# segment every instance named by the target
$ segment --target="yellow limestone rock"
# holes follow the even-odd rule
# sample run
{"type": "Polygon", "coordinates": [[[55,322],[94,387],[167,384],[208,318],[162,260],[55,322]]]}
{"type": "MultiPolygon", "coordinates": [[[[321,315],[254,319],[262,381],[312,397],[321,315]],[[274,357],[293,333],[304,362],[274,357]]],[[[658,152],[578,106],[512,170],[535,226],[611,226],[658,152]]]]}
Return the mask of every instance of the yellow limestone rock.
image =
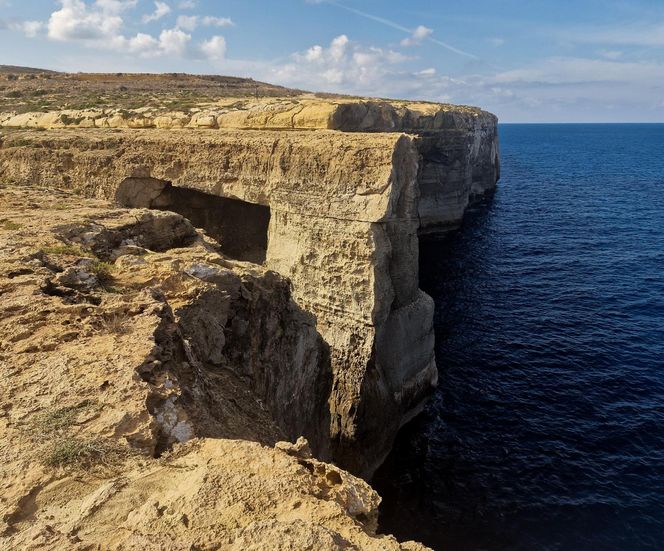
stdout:
{"type": "MultiPolygon", "coordinates": [[[[437,378],[432,325],[433,303],[418,286],[418,236],[458,225],[471,197],[493,188],[499,175],[496,117],[477,109],[434,104],[340,98],[324,99],[308,95],[283,98],[231,98],[186,111],[170,112],[154,108],[131,111],[102,110],[105,125],[115,128],[50,130],[43,132],[11,129],[0,140],[0,180],[73,190],[83,196],[116,199],[123,205],[171,210],[182,214],[210,232],[232,256],[260,263],[291,280],[295,305],[315,317],[316,329],[329,348],[331,380],[327,406],[328,428],[311,430],[307,434],[318,457],[331,458],[358,474],[369,477],[388,452],[398,428],[418,413],[437,378]],[[208,206],[219,200],[231,201],[215,211],[208,206]]],[[[87,110],[81,120],[98,120],[87,110]]]]}
{"type": "Polygon", "coordinates": [[[424,547],[376,534],[378,496],[367,483],[334,466],[314,459],[304,438],[288,445],[289,432],[307,431],[325,403],[316,403],[316,394],[327,399],[325,346],[312,319],[293,304],[287,280],[254,264],[232,261],[220,254],[216,243],[194,229],[184,217],[171,212],[119,209],[109,203],[42,188],[0,188],[0,432],[0,549],[217,549],[416,550],[424,547]]]}

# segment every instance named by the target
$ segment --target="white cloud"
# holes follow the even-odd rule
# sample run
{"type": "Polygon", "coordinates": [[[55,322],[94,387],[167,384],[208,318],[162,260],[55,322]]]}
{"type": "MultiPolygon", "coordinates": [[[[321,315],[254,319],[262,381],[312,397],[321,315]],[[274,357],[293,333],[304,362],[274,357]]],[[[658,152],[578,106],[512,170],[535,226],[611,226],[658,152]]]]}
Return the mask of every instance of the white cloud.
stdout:
{"type": "Polygon", "coordinates": [[[555,57],[540,59],[511,70],[484,68],[484,73],[468,73],[457,76],[443,73],[431,66],[418,67],[419,60],[388,49],[359,44],[342,34],[327,46],[316,45],[292,55],[287,63],[276,63],[252,75],[258,78],[303,89],[353,94],[363,96],[394,97],[478,105],[512,121],[643,120],[644,113],[650,113],[653,120],[662,120],[664,113],[661,95],[664,78],[664,60],[630,62],[609,52],[609,58],[555,57]]]}
{"type": "Polygon", "coordinates": [[[377,94],[396,72],[398,66],[413,59],[395,51],[371,46],[363,46],[353,42],[345,34],[334,38],[327,47],[315,45],[301,52],[291,55],[291,61],[285,64],[273,66],[271,72],[263,78],[271,78],[282,84],[318,90],[341,91],[350,93],[365,94],[370,93],[377,94]]]}
{"type": "Polygon", "coordinates": [[[125,48],[132,53],[137,53],[146,56],[148,52],[154,52],[158,51],[159,45],[159,41],[149,34],[139,33],[131,38],[126,40],[126,43],[118,43],[117,45],[120,50],[125,48]]]}
{"type": "Polygon", "coordinates": [[[315,45],[307,50],[304,56],[305,60],[309,62],[314,62],[322,59],[324,54],[323,48],[319,45],[315,45]]]}
{"type": "MultiPolygon", "coordinates": [[[[196,46],[192,45],[192,35],[186,31],[193,27],[184,19],[174,28],[162,30],[158,37],[143,32],[129,37],[123,32],[125,25],[123,17],[125,11],[136,6],[136,0],[97,0],[89,4],[81,0],[60,0],[61,8],[51,14],[48,24],[48,37],[54,40],[74,42],[78,41],[89,47],[129,54],[143,58],[167,57],[178,58],[198,58],[221,59],[225,51],[225,40],[214,37],[196,46]]],[[[162,18],[166,13],[170,13],[170,6],[158,0],[155,4],[155,12],[149,16],[150,21],[162,18]]],[[[35,21],[35,25],[24,23],[24,32],[37,32],[39,28],[35,21]]]]}
{"type": "Polygon", "coordinates": [[[202,24],[205,26],[230,27],[235,25],[231,18],[224,17],[204,16],[202,19],[202,24]]]}
{"type": "Polygon", "coordinates": [[[495,81],[499,83],[539,83],[555,85],[586,83],[630,82],[643,84],[649,82],[654,84],[664,82],[664,64],[659,62],[627,62],[603,59],[568,57],[551,57],[517,69],[501,72],[495,75],[495,81]]]}
{"type": "Polygon", "coordinates": [[[190,31],[194,31],[199,25],[209,27],[213,26],[216,27],[230,27],[235,25],[231,18],[223,17],[188,15],[180,15],[177,19],[177,27],[190,31]]]}
{"type": "Polygon", "coordinates": [[[224,59],[227,48],[225,38],[222,36],[214,36],[201,44],[201,50],[208,59],[215,61],[224,59]]]}
{"type": "Polygon", "coordinates": [[[168,30],[163,30],[159,37],[159,48],[164,55],[171,55],[182,56],[185,54],[188,45],[192,38],[191,35],[186,33],[179,29],[170,29],[168,30]]]}
{"type": "Polygon", "coordinates": [[[580,28],[568,29],[556,33],[556,36],[564,42],[578,44],[595,44],[609,46],[630,46],[664,48],[664,22],[653,23],[625,24],[618,26],[594,26],[590,28],[580,28]]]}
{"type": "Polygon", "coordinates": [[[622,51],[614,50],[601,50],[599,53],[601,56],[607,59],[613,60],[617,60],[623,57],[624,53],[622,51]]]}
{"type": "Polygon", "coordinates": [[[198,16],[194,15],[193,16],[183,15],[178,15],[176,22],[176,26],[179,28],[190,31],[194,31],[198,25],[198,16]]]}
{"type": "Polygon", "coordinates": [[[342,60],[346,52],[349,41],[348,37],[345,35],[340,35],[332,40],[329,50],[329,55],[333,61],[338,62],[342,60]]]}
{"type": "Polygon", "coordinates": [[[134,8],[137,4],[137,0],[96,0],[95,4],[102,11],[109,14],[118,14],[124,11],[134,8]]]}
{"type": "Polygon", "coordinates": [[[44,23],[40,21],[26,21],[21,24],[22,30],[27,37],[35,37],[39,32],[41,30],[45,27],[44,23]]]}
{"type": "Polygon", "coordinates": [[[433,30],[422,25],[420,25],[412,32],[411,36],[402,40],[400,44],[405,47],[416,46],[421,45],[423,41],[430,37],[433,32],[433,30]]]}
{"type": "Polygon", "coordinates": [[[32,38],[36,37],[43,28],[45,28],[45,24],[40,21],[6,21],[0,20],[0,30],[5,29],[25,34],[26,37],[32,38]]]}
{"type": "Polygon", "coordinates": [[[155,11],[151,14],[147,14],[142,17],[143,23],[147,23],[159,20],[167,15],[171,12],[170,6],[164,2],[158,0],[154,2],[155,7],[155,11]]]}
{"type": "Polygon", "coordinates": [[[196,2],[193,0],[184,0],[180,2],[179,1],[178,8],[181,9],[194,9],[196,6],[196,2]]]}
{"type": "Polygon", "coordinates": [[[98,40],[116,35],[123,25],[123,20],[119,14],[127,3],[108,0],[98,0],[94,8],[89,10],[87,4],[81,0],[61,0],[61,8],[52,13],[48,22],[48,36],[52,39],[62,41],[80,39],[98,40]]]}

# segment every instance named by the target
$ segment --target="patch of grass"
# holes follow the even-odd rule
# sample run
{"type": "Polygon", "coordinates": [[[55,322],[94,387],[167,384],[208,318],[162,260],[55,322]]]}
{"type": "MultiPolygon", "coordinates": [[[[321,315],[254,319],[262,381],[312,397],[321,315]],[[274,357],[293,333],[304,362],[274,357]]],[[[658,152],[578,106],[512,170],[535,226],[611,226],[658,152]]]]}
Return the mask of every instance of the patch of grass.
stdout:
{"type": "Polygon", "coordinates": [[[93,260],[90,266],[88,271],[96,276],[99,283],[103,286],[111,284],[114,280],[113,273],[112,273],[115,269],[114,265],[109,263],[97,260],[93,260]]]}
{"type": "Polygon", "coordinates": [[[0,222],[0,227],[5,230],[12,231],[18,230],[22,228],[22,225],[8,220],[3,220],[5,221],[0,222]]]}
{"type": "Polygon", "coordinates": [[[120,458],[121,453],[118,449],[98,439],[83,439],[71,437],[56,441],[47,451],[42,460],[45,465],[52,467],[89,467],[102,464],[107,465],[116,461],[120,458]]]}
{"type": "Polygon", "coordinates": [[[89,258],[93,256],[91,252],[85,250],[78,246],[74,245],[66,244],[61,244],[63,245],[47,246],[42,248],[42,251],[47,254],[56,255],[65,255],[70,256],[85,257],[89,258]]]}
{"type": "Polygon", "coordinates": [[[29,147],[33,145],[33,141],[29,139],[21,138],[17,138],[7,143],[7,147],[29,147]]]}
{"type": "MultiPolygon", "coordinates": [[[[126,334],[129,330],[128,324],[130,317],[127,312],[114,312],[102,316],[98,321],[98,327],[103,332],[113,334],[126,334]]],[[[110,290],[114,292],[115,288],[110,290]]]]}
{"type": "Polygon", "coordinates": [[[48,434],[66,432],[77,423],[78,416],[83,412],[88,410],[95,404],[95,400],[84,400],[78,404],[64,407],[48,411],[35,417],[31,425],[33,430],[48,434]]]}

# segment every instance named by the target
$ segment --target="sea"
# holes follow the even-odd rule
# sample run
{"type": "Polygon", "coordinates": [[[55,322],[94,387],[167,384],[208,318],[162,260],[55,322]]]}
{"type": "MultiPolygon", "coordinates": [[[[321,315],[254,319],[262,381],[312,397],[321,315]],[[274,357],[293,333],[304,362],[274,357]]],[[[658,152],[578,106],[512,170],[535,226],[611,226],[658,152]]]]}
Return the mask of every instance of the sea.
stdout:
{"type": "Polygon", "coordinates": [[[506,125],[500,125],[502,178],[495,193],[472,204],[461,228],[440,239],[420,244],[420,286],[435,299],[436,356],[441,379],[423,414],[403,429],[390,456],[372,482],[382,496],[380,527],[402,539],[415,539],[441,551],[627,551],[664,550],[664,124],[624,124],[506,125]]]}

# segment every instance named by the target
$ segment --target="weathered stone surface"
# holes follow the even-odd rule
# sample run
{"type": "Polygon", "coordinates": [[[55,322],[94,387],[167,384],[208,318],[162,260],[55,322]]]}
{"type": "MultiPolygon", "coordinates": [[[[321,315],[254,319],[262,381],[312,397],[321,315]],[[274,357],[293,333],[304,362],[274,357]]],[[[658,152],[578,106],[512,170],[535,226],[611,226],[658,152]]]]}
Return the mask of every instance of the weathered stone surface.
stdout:
{"type": "Polygon", "coordinates": [[[476,108],[433,103],[421,103],[392,100],[382,100],[351,98],[344,97],[323,99],[309,93],[295,97],[273,98],[228,98],[184,110],[170,111],[162,107],[145,107],[138,109],[100,108],[72,109],[47,112],[37,111],[0,113],[0,126],[12,128],[42,128],[46,129],[69,128],[153,128],[167,129],[182,128],[272,129],[277,130],[319,129],[338,130],[346,132],[413,132],[462,129],[473,119],[496,120],[493,116],[476,108]]]}
{"type": "Polygon", "coordinates": [[[329,428],[330,364],[326,346],[316,330],[313,318],[294,305],[285,278],[256,265],[230,261],[217,253],[215,243],[194,231],[187,221],[175,213],[115,208],[104,201],[85,199],[50,189],[0,188],[0,458],[0,547],[10,549],[275,549],[425,549],[413,543],[400,545],[393,537],[375,535],[379,496],[364,482],[334,466],[313,459],[304,438],[291,445],[280,441],[308,434],[314,447],[325,447],[319,436],[329,428]]]}
{"type": "MultiPolygon", "coordinates": [[[[124,205],[175,210],[207,230],[232,257],[261,263],[290,279],[297,306],[315,316],[317,329],[330,349],[333,379],[329,402],[331,418],[329,432],[311,440],[317,455],[328,449],[320,445],[327,437],[334,459],[355,472],[368,477],[388,451],[398,428],[419,411],[437,376],[433,352],[432,301],[418,289],[418,234],[450,228],[459,223],[470,198],[493,187],[498,176],[498,149],[495,117],[480,110],[441,105],[302,96],[287,98],[230,100],[215,107],[190,112],[186,130],[177,129],[185,119],[176,113],[177,124],[170,125],[167,113],[147,108],[133,112],[102,113],[118,127],[158,126],[163,129],[129,130],[79,129],[77,120],[97,119],[88,112],[66,113],[66,121],[78,130],[11,131],[0,140],[0,180],[65,188],[90,197],[116,198],[124,205]],[[253,204],[253,210],[243,205],[217,202],[231,199],[253,204]],[[158,114],[159,124],[151,122],[158,114]]],[[[57,127],[63,116],[24,114],[0,124],[57,127]]]]}
{"type": "Polygon", "coordinates": [[[421,233],[433,233],[457,227],[471,198],[493,189],[499,177],[499,152],[496,116],[476,108],[430,103],[343,98],[321,99],[310,94],[286,98],[232,99],[219,100],[214,106],[206,105],[186,111],[169,112],[155,107],[136,110],[118,109],[92,109],[49,112],[0,113],[0,127],[15,128],[83,128],[238,129],[287,130],[320,129],[350,132],[405,132],[420,137],[416,144],[422,156],[419,176],[421,195],[419,210],[421,233]]]}
{"type": "MultiPolygon", "coordinates": [[[[0,151],[0,179],[14,179],[44,186],[68,187],[84,195],[112,197],[125,178],[156,178],[219,196],[236,198],[271,207],[266,265],[293,281],[293,296],[301,309],[315,314],[319,331],[331,349],[334,382],[330,398],[332,439],[335,457],[358,472],[368,474],[386,452],[402,419],[409,417],[412,403],[404,410],[400,397],[406,387],[419,388],[419,401],[436,377],[431,342],[431,307],[417,289],[417,181],[418,155],[411,138],[397,134],[347,134],[331,132],[277,134],[273,132],[214,131],[190,133],[148,131],[112,133],[91,131],[73,136],[67,131],[42,133],[20,133],[22,140],[31,140],[32,147],[3,147],[0,151]],[[406,306],[421,311],[425,321],[416,326],[423,332],[398,341],[409,349],[392,345],[395,355],[385,367],[376,363],[377,336],[385,333],[383,327],[406,306]],[[422,360],[419,365],[413,365],[413,347],[421,344],[427,348],[414,356],[422,360]],[[392,376],[374,376],[370,383],[366,371],[379,374],[389,367],[392,376]],[[421,372],[428,373],[428,384],[412,385],[412,380],[422,381],[421,372]]],[[[124,192],[129,199],[138,197],[143,206],[159,190],[153,179],[144,186],[139,179],[139,193],[124,192]]]]}

